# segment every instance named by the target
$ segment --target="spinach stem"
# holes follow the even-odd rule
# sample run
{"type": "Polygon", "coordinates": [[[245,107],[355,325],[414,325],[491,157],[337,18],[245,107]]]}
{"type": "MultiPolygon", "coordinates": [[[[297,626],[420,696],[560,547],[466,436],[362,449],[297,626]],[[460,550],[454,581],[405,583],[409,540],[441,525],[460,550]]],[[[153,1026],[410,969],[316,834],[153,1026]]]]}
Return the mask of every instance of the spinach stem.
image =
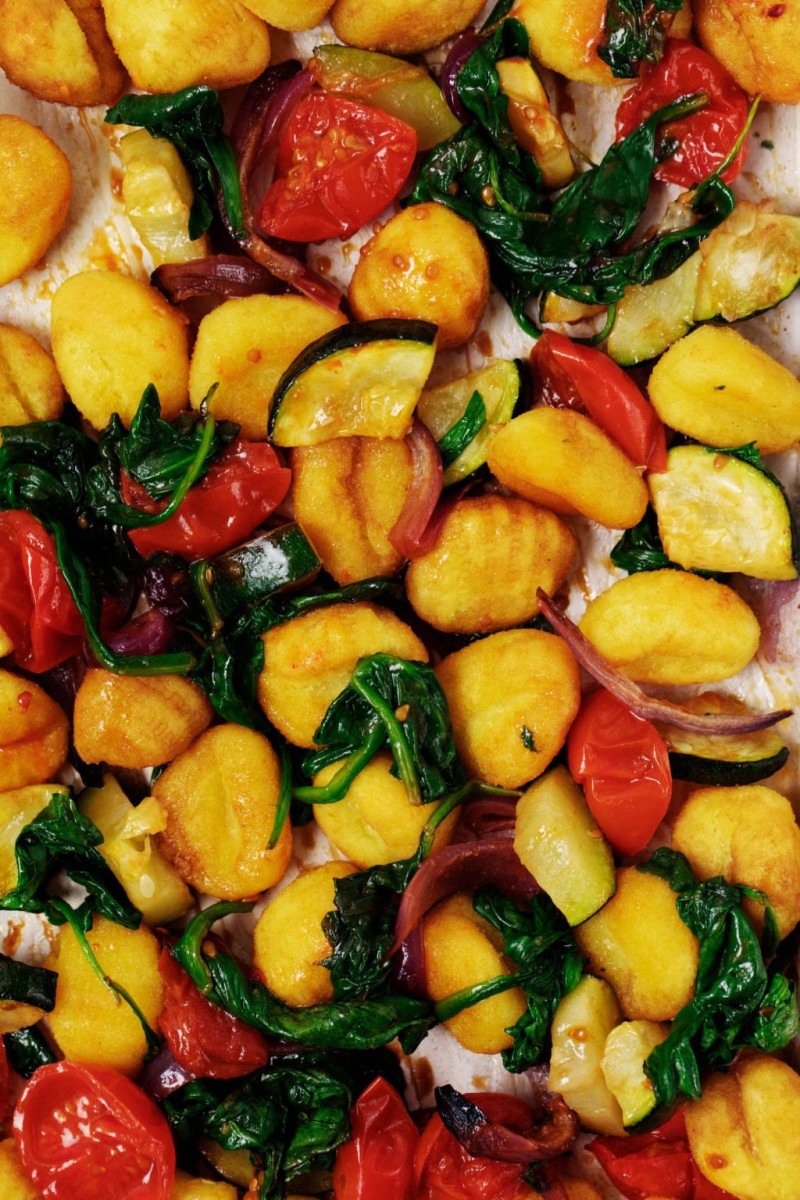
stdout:
{"type": "Polygon", "coordinates": [[[379,716],[387,735],[399,776],[403,783],[410,802],[415,805],[423,804],[419,781],[410,749],[402,730],[401,723],[382,696],[362,678],[357,665],[351,680],[354,690],[366,700],[379,716]]]}
{"type": "Polygon", "coordinates": [[[329,804],[338,802],[344,797],[354,779],[372,759],[385,742],[386,732],[382,723],[375,723],[365,743],[353,754],[349,756],[329,782],[323,786],[302,786],[294,788],[291,794],[296,799],[308,804],[329,804]]]}

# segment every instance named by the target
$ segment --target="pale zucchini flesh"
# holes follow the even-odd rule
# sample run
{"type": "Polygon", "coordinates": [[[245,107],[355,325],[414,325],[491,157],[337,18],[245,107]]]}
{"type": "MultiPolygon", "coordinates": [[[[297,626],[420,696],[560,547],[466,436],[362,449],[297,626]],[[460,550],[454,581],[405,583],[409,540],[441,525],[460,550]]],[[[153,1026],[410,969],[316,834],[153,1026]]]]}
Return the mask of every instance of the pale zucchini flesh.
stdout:
{"type": "Polygon", "coordinates": [[[621,1019],[621,1011],[613,990],[606,981],[585,974],[575,988],[561,999],[551,1025],[551,1050],[548,1087],[563,1096],[565,1100],[578,1114],[586,1127],[598,1133],[617,1136],[623,1132],[622,1113],[618,1101],[609,1088],[602,1071],[602,1059],[609,1035],[621,1019]]]}
{"type": "Polygon", "coordinates": [[[653,1084],[645,1072],[644,1065],[651,1051],[666,1039],[670,1027],[666,1024],[642,1020],[624,1021],[613,1028],[608,1035],[601,1062],[601,1068],[607,1087],[620,1105],[623,1123],[626,1128],[641,1122],[655,1107],[656,1099],[653,1084]]]}

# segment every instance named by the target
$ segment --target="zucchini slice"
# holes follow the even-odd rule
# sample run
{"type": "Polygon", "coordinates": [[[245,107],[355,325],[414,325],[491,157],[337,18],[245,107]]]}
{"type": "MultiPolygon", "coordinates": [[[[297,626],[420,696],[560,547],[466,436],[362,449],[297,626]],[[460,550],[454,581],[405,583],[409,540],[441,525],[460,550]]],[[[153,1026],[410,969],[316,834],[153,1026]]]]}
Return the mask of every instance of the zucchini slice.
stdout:
{"type": "Polygon", "coordinates": [[[213,624],[243,611],[259,601],[290,587],[310,582],[320,570],[321,563],[298,523],[290,523],[254,538],[210,560],[204,560],[192,567],[192,577],[203,602],[213,613],[213,624]]]}
{"type": "Polygon", "coordinates": [[[417,407],[417,414],[440,444],[446,463],[443,483],[448,486],[466,477],[485,463],[488,445],[497,427],[510,419],[522,393],[526,374],[521,360],[507,361],[500,360],[441,386],[424,391],[417,407]],[[457,425],[464,420],[473,404],[475,393],[479,394],[483,420],[476,420],[472,428],[477,430],[470,439],[470,429],[464,426],[467,443],[448,463],[445,455],[446,444],[451,443],[458,449],[459,441],[457,425]]]}
{"type": "Polygon", "coordinates": [[[623,1021],[610,1031],[607,1037],[601,1063],[601,1067],[607,1087],[619,1104],[622,1111],[623,1125],[627,1128],[643,1120],[656,1106],[656,1097],[652,1082],[645,1074],[644,1064],[652,1050],[666,1039],[669,1031],[668,1024],[642,1020],[623,1021]]]}
{"type": "Polygon", "coordinates": [[[336,438],[356,435],[398,439],[408,432],[413,413],[433,363],[438,326],[417,320],[384,319],[355,323],[329,332],[304,349],[284,373],[276,387],[270,415],[269,434],[275,444],[287,447],[313,445],[336,438]]]}
{"type": "Polygon", "coordinates": [[[788,502],[779,482],[769,473],[735,455],[699,445],[685,445],[669,450],[667,471],[648,475],[651,499],[657,517],[659,537],[670,560],[684,568],[727,573],[736,572],[766,580],[788,580],[796,578],[797,539],[788,502]]]}
{"type": "MultiPolygon", "coordinates": [[[[789,750],[773,727],[748,734],[728,735],[712,735],[692,733],[659,723],[656,728],[667,743],[673,777],[693,783],[722,787],[749,785],[767,778],[779,770],[788,760],[789,750]]],[[[733,696],[708,691],[683,702],[690,711],[705,714],[736,714],[748,712],[747,705],[733,696]]]]}
{"type": "Polygon", "coordinates": [[[606,344],[610,357],[622,365],[633,365],[656,357],[696,324],[710,320],[730,322],[746,318],[773,307],[788,296],[800,283],[800,217],[771,212],[746,201],[739,201],[733,213],[710,234],[698,250],[674,273],[652,284],[629,287],[618,305],[615,324],[606,344]]]}

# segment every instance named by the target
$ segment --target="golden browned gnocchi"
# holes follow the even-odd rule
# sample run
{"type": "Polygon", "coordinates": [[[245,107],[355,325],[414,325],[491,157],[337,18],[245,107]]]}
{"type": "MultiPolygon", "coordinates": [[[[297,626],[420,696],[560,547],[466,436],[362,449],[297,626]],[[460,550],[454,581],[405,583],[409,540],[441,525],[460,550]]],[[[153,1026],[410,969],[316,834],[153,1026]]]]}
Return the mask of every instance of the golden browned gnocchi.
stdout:
{"type": "Polygon", "coordinates": [[[212,710],[203,690],[182,676],[147,676],[119,675],[97,668],[88,670],[78,690],[73,714],[75,746],[80,756],[88,763],[105,762],[112,766],[139,768],[169,761],[186,749],[211,722],[212,710]]]}
{"type": "Polygon", "coordinates": [[[405,659],[428,662],[428,653],[424,645],[408,626],[388,610],[369,603],[360,602],[352,604],[338,604],[316,610],[274,628],[263,636],[264,666],[258,680],[258,700],[267,717],[291,743],[302,747],[315,748],[314,734],[331,703],[346,686],[359,658],[378,653],[389,653],[405,659]]]}
{"type": "Polygon", "coordinates": [[[362,0],[336,0],[331,13],[331,19],[336,36],[349,45],[397,54],[410,54],[433,47],[467,27],[483,7],[482,0],[382,0],[378,3],[366,3],[362,0]]]}
{"type": "Polygon", "coordinates": [[[410,452],[405,440],[352,437],[336,439],[314,446],[294,448],[291,458],[294,515],[314,547],[325,569],[342,585],[380,575],[394,575],[404,560],[389,542],[388,535],[402,510],[412,473],[410,452]]]}
{"type": "Polygon", "coordinates": [[[346,862],[332,861],[313,868],[295,879],[268,903],[255,928],[253,946],[253,964],[273,993],[291,1007],[305,1007],[330,1001],[334,997],[329,969],[320,964],[330,955],[331,948],[320,923],[334,908],[335,881],[355,872],[356,867],[346,862]]]}
{"type": "Polygon", "coordinates": [[[800,1077],[788,1064],[763,1054],[749,1053],[739,1058],[727,1074],[713,1074],[704,1081],[702,1096],[686,1105],[686,1125],[691,1152],[703,1175],[716,1185],[741,1200],[795,1200],[800,1176],[800,1077]]]}
{"type": "Polygon", "coordinates": [[[483,314],[489,295],[488,257],[480,239],[471,225],[441,204],[430,202],[410,207],[393,217],[364,247],[350,284],[348,298],[354,315],[361,320],[381,318],[421,319],[439,326],[438,350],[451,349],[462,345],[474,335],[483,314]]]}
{"type": "Polygon", "coordinates": [[[520,499],[489,494],[461,499],[447,514],[431,549],[411,563],[406,574],[406,593],[416,613],[437,629],[458,633],[491,632],[523,623],[540,612],[536,592],[540,587],[550,594],[558,590],[565,579],[576,552],[576,542],[570,530],[554,513],[520,499]]]}
{"type": "Polygon", "coordinates": [[[37,784],[8,791],[0,792],[0,894],[5,895],[16,887],[18,877],[16,864],[15,847],[17,836],[49,802],[54,793],[67,794],[67,787],[57,784],[37,784]]]}
{"type": "Polygon", "coordinates": [[[609,67],[597,56],[597,47],[601,43],[606,13],[606,0],[583,0],[578,5],[571,0],[519,0],[509,15],[522,21],[528,32],[533,56],[543,65],[573,80],[609,86],[616,82],[609,67]]]}
{"type": "MultiPolygon", "coordinates": [[[[722,874],[729,882],[747,885],[764,891],[772,901],[781,939],[789,935],[800,920],[800,833],[790,801],[769,787],[753,785],[734,787],[707,787],[694,791],[680,811],[673,830],[673,847],[687,856],[696,875],[703,879],[722,874]]],[[[747,899],[745,906],[749,916],[760,927],[763,923],[763,906],[747,899]]]]}
{"type": "MultiPolygon", "coordinates": [[[[101,981],[88,961],[71,925],[61,927],[58,946],[44,964],[58,973],[55,1006],[46,1021],[61,1051],[69,1060],[108,1066],[134,1077],[142,1067],[147,1046],[141,1023],[131,1008],[101,981]]],[[[151,1027],[155,1027],[163,1005],[163,984],[158,970],[159,942],[145,926],[132,930],[96,915],[86,937],[105,974],[128,991],[151,1027]]]]}
{"type": "Polygon", "coordinates": [[[129,427],[147,385],[154,384],[158,391],[163,419],[172,420],[187,405],[189,368],[186,319],[153,288],[133,278],[118,273],[98,270],[70,276],[53,296],[51,320],[52,345],[55,361],[70,398],[83,416],[97,429],[105,428],[114,412],[129,427]]]}
{"type": "Polygon", "coordinates": [[[490,470],[502,484],[530,500],[564,514],[585,516],[606,527],[623,529],[637,524],[647,508],[647,489],[633,463],[605,433],[587,417],[573,410],[539,407],[513,419],[497,433],[490,443],[487,456],[490,470]]]}
{"type": "Polygon", "coordinates": [[[769,0],[694,0],[695,29],[701,44],[725,67],[744,90],[752,95],[759,94],[764,100],[792,104],[800,102],[800,8],[794,0],[784,3],[773,3],[769,0]]]}
{"type": "MultiPolygon", "coordinates": [[[[501,954],[502,940],[496,930],[475,912],[470,895],[459,893],[439,903],[424,919],[421,927],[425,958],[426,988],[431,999],[437,1002],[463,989],[499,976],[511,974],[515,968],[501,954]]],[[[495,1054],[511,1045],[512,1040],[507,1031],[524,1013],[526,1006],[524,994],[519,988],[513,988],[467,1008],[446,1022],[446,1026],[462,1046],[477,1053],[495,1054]]]]}
{"type": "Polygon", "coordinates": [[[276,386],[284,371],[307,345],[347,322],[342,315],[301,296],[256,296],[226,301],[205,317],[200,324],[191,363],[189,386],[191,404],[198,409],[213,384],[220,384],[211,403],[211,410],[218,419],[228,419],[240,425],[243,437],[253,440],[266,440],[269,406],[276,386]]]}
{"type": "Polygon", "coordinates": [[[16,1143],[12,1136],[0,1141],[0,1192],[6,1200],[40,1200],[39,1193],[31,1182],[29,1176],[23,1169],[16,1143]]]}
{"type": "Polygon", "coordinates": [[[580,675],[576,660],[562,639],[539,630],[521,629],[498,633],[474,643],[444,658],[435,670],[447,697],[457,749],[471,776],[497,787],[518,788],[541,774],[559,751],[580,705],[580,675]]]}
{"type": "Polygon", "coordinates": [[[0,791],[4,792],[47,781],[53,777],[66,761],[69,744],[69,724],[66,716],[58,704],[49,697],[39,685],[4,670],[0,670],[0,791]]]}
{"type": "Polygon", "coordinates": [[[237,1200],[238,1194],[237,1189],[229,1183],[192,1177],[179,1169],[176,1173],[170,1200],[237,1200]]]}
{"type": "Polygon", "coordinates": [[[19,425],[38,420],[57,420],[61,415],[64,402],[64,390],[53,360],[34,337],[22,330],[10,325],[0,325],[0,425],[19,425]]]}
{"type": "Polygon", "coordinates": [[[0,177],[4,181],[0,196],[0,286],[17,278],[39,262],[65,224],[72,190],[72,179],[68,160],[62,151],[41,129],[18,116],[0,113],[0,177]]]}
{"type": "Polygon", "coordinates": [[[116,51],[137,87],[149,92],[171,92],[197,84],[226,88],[250,82],[268,66],[270,59],[270,40],[266,24],[236,0],[138,0],[134,9],[126,0],[102,0],[108,31],[116,51]]]}
{"type": "MultiPolygon", "coordinates": [[[[314,805],[314,814],[316,822],[336,849],[359,867],[364,868],[406,859],[417,850],[424,826],[436,809],[437,803],[415,805],[409,800],[403,783],[390,772],[394,761],[388,752],[381,752],[356,776],[344,798],[336,803],[314,805]]],[[[434,842],[434,851],[450,842],[456,818],[452,813],[437,829],[434,842]]],[[[315,776],[314,783],[321,786],[329,782],[342,764],[336,763],[326,767],[315,776]]]]}
{"type": "Polygon", "coordinates": [[[286,871],[292,853],[292,830],[288,818],[273,849],[268,849],[280,792],[280,767],[278,757],[267,738],[251,729],[228,723],[206,731],[158,777],[153,787],[154,795],[167,814],[167,827],[158,837],[159,848],[189,884],[222,899],[237,900],[257,894],[278,882],[286,871]]]}
{"type": "Polygon", "coordinates": [[[677,914],[675,894],[664,880],[638,871],[634,866],[617,870],[617,892],[599,912],[574,930],[579,946],[588,959],[590,971],[612,985],[625,1018],[654,1021],[671,1020],[693,995],[698,961],[698,941],[677,914]]]}
{"type": "Polygon", "coordinates": [[[241,0],[247,8],[275,28],[295,32],[311,29],[320,23],[333,5],[334,0],[307,0],[303,3],[298,3],[298,0],[241,0]]]}
{"type": "Polygon", "coordinates": [[[580,625],[581,630],[597,649],[628,677],[642,683],[683,684],[721,681],[739,672],[752,659],[758,647],[760,632],[758,621],[749,606],[730,587],[687,572],[666,569],[632,575],[618,581],[589,604],[580,625]]]}

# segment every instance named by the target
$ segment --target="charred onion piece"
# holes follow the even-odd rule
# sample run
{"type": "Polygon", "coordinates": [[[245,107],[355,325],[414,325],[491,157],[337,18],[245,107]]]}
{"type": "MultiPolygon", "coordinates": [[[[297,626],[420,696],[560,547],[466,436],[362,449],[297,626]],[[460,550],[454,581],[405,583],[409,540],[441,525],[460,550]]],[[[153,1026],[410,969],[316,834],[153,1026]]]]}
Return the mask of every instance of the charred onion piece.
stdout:
{"type": "Polygon", "coordinates": [[[675,703],[650,696],[613,666],[592,644],[574,623],[554,605],[553,600],[538,588],[537,596],[543,614],[562,637],[584,669],[637,715],[647,720],[664,722],[677,729],[699,733],[722,735],[751,733],[771,726],[792,715],[791,708],[764,713],[732,714],[696,714],[675,703]]]}
{"type": "Polygon", "coordinates": [[[150,277],[152,282],[172,303],[178,303],[197,296],[220,295],[231,297],[246,297],[254,294],[275,292],[276,288],[276,277],[249,257],[224,254],[220,254],[179,264],[165,264],[157,268],[150,277]]]}
{"type": "Polygon", "coordinates": [[[531,1164],[557,1157],[570,1149],[580,1132],[580,1123],[576,1113],[569,1107],[560,1095],[548,1092],[541,1097],[543,1121],[537,1127],[535,1136],[519,1133],[499,1123],[493,1123],[479,1106],[448,1084],[435,1089],[437,1109],[444,1125],[470,1155],[521,1164],[531,1164]]]}
{"type": "Polygon", "coordinates": [[[405,558],[413,559],[427,552],[433,544],[444,514],[436,513],[436,507],[442,492],[443,480],[443,467],[440,453],[434,437],[422,422],[416,418],[406,439],[412,457],[412,476],[400,514],[388,535],[389,541],[395,550],[405,558]]]}

